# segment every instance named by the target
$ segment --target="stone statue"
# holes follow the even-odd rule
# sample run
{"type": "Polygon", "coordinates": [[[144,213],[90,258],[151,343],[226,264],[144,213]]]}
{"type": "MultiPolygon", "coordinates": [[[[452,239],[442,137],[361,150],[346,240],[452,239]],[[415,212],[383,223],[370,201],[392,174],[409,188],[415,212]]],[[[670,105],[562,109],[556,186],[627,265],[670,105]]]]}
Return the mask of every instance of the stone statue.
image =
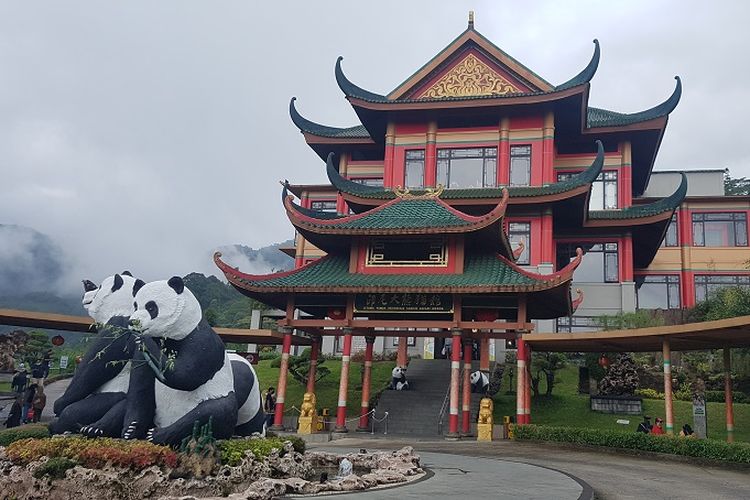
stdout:
{"type": "Polygon", "coordinates": [[[480,401],[480,405],[477,428],[477,441],[491,441],[493,433],[493,411],[494,407],[493,400],[489,398],[484,398],[480,401]]]}

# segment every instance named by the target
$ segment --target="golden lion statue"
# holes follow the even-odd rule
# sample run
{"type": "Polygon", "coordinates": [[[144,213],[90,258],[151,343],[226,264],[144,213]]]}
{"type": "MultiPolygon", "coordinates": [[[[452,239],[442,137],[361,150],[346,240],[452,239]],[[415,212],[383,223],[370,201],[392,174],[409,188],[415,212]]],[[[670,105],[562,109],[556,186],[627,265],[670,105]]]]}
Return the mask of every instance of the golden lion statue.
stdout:
{"type": "Polygon", "coordinates": [[[480,403],[480,407],[479,411],[478,422],[480,424],[493,424],[493,403],[492,399],[488,398],[483,398],[480,403]]]}
{"type": "Polygon", "coordinates": [[[317,415],[316,410],[316,397],[314,393],[306,392],[303,397],[303,400],[300,411],[301,411],[301,417],[314,417],[317,415]]]}

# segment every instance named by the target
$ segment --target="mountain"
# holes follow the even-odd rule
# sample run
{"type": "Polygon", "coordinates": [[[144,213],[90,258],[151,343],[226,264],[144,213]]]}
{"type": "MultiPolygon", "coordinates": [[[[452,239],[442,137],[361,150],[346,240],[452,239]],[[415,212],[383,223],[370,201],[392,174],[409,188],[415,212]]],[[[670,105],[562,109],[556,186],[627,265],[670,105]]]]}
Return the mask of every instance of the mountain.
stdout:
{"type": "Polygon", "coordinates": [[[53,290],[58,288],[58,280],[62,277],[64,268],[63,251],[48,236],[28,227],[14,225],[0,224],[0,297],[7,296],[19,296],[42,290],[53,290]]]}
{"type": "Polygon", "coordinates": [[[249,328],[252,309],[267,309],[264,305],[240,294],[231,285],[224,283],[214,276],[207,276],[197,273],[192,273],[184,277],[185,285],[191,290],[198,300],[208,322],[213,326],[243,328],[249,328]]]}
{"type": "Polygon", "coordinates": [[[283,242],[262,247],[257,250],[247,246],[238,244],[223,246],[218,249],[222,254],[222,259],[244,272],[252,274],[265,274],[276,272],[289,270],[294,267],[294,259],[285,254],[279,250],[280,247],[289,246],[293,246],[294,240],[288,240],[283,242]]]}

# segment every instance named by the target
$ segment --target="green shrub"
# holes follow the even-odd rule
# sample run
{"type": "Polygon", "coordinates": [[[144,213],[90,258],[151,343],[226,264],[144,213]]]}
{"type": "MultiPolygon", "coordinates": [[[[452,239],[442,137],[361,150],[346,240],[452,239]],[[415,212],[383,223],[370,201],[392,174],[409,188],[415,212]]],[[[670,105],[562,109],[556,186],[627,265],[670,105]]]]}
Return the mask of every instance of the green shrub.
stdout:
{"type": "MultiPolygon", "coordinates": [[[[664,399],[664,394],[653,389],[647,388],[642,389],[636,389],[635,394],[646,399],[664,399]]],[[[704,393],[706,402],[711,402],[724,403],[725,401],[724,391],[708,390],[704,393]]],[[[733,391],[733,403],[750,403],[750,398],[745,393],[737,391],[733,391]]],[[[674,400],[692,401],[692,393],[688,391],[676,391],[674,394],[674,400]]]]}
{"type": "Polygon", "coordinates": [[[33,477],[40,479],[46,475],[53,479],[63,479],[67,470],[79,464],[74,460],[63,457],[55,457],[49,459],[49,460],[37,468],[33,473],[33,477]]]}
{"type": "Polygon", "coordinates": [[[305,443],[301,438],[295,437],[286,438],[278,437],[266,437],[268,438],[246,439],[236,439],[220,441],[217,443],[221,454],[221,463],[235,466],[239,464],[244,457],[246,451],[252,451],[256,458],[264,458],[268,456],[274,448],[283,452],[284,443],[290,441],[296,451],[303,453],[305,449],[305,443]]]}
{"type": "Polygon", "coordinates": [[[664,394],[653,389],[647,388],[637,389],[636,388],[635,395],[647,399],[664,399],[664,394]]]}
{"type": "Polygon", "coordinates": [[[265,360],[276,359],[281,357],[281,353],[279,351],[273,350],[271,351],[261,351],[259,354],[259,359],[261,360],[265,360]]]}
{"type": "Polygon", "coordinates": [[[523,440],[549,441],[614,448],[621,448],[649,452],[663,453],[721,461],[741,463],[750,463],[750,443],[727,443],[720,441],[690,438],[683,438],[665,435],[654,435],[634,432],[630,433],[616,431],[576,428],[529,425],[514,426],[514,439],[523,440]]]}
{"type": "Polygon", "coordinates": [[[0,446],[7,446],[16,441],[29,438],[44,438],[50,436],[47,426],[44,424],[31,424],[0,431],[0,446]]]}

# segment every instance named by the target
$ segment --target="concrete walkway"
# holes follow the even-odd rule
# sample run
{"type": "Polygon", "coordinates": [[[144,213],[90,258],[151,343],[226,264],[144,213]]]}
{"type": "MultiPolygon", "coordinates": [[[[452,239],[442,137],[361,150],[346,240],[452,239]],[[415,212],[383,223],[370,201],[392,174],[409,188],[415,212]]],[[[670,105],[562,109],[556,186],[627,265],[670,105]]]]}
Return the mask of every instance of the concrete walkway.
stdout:
{"type": "MultiPolygon", "coordinates": [[[[492,474],[468,474],[467,489],[457,493],[467,499],[480,498],[504,498],[498,496],[524,478],[516,476],[488,489],[495,488],[489,496],[484,483],[494,481],[490,476],[504,470],[507,462],[517,462],[555,469],[580,479],[591,486],[598,500],[675,499],[686,500],[743,499],[750,498],[750,469],[735,469],[696,465],[669,459],[638,457],[609,452],[588,451],[560,447],[550,444],[535,444],[504,441],[489,443],[478,443],[474,441],[418,441],[406,438],[372,439],[353,437],[330,442],[319,447],[327,449],[397,449],[403,446],[413,446],[428,462],[434,459],[431,452],[450,457],[446,459],[453,467],[468,466],[470,471],[475,458],[493,460],[486,464],[477,465],[476,470],[492,469],[492,474]]],[[[368,498],[384,498],[400,496],[402,491],[420,487],[424,488],[439,477],[439,468],[434,477],[416,485],[381,492],[384,496],[368,498]]],[[[534,498],[535,490],[531,488],[516,498],[534,498]]],[[[419,492],[419,497],[428,498],[428,493],[419,492]]],[[[546,498],[559,498],[554,494],[546,498]]]]}

